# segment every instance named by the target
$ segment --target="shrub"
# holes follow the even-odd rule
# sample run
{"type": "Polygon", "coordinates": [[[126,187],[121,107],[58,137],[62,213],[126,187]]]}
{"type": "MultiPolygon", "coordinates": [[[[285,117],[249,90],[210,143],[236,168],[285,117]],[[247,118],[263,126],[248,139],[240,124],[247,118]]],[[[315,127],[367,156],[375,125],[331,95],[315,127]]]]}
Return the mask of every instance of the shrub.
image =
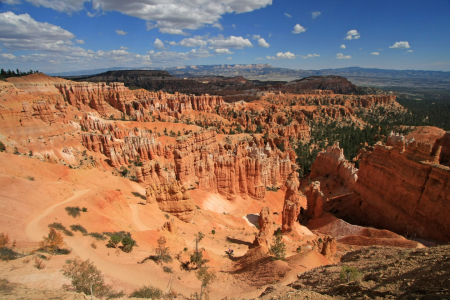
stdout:
{"type": "Polygon", "coordinates": [[[56,252],[60,247],[64,245],[63,238],[62,234],[58,232],[53,228],[50,228],[48,236],[44,236],[42,241],[41,241],[39,245],[40,245],[41,249],[45,250],[49,252],[56,252]]]}
{"type": "Polygon", "coordinates": [[[298,253],[302,251],[302,247],[300,245],[298,248],[297,246],[296,252],[298,252],[298,253]]]}
{"type": "Polygon", "coordinates": [[[124,252],[129,253],[131,252],[133,247],[134,247],[136,243],[131,237],[132,236],[127,236],[123,238],[121,242],[122,242],[123,247],[122,249],[124,252]]]}
{"type": "Polygon", "coordinates": [[[73,233],[69,230],[66,229],[65,226],[64,227],[61,223],[55,222],[53,223],[48,225],[48,227],[63,231],[64,234],[68,236],[73,236],[73,233]]]}
{"type": "Polygon", "coordinates": [[[82,233],[83,235],[87,235],[88,233],[86,229],[82,226],[78,224],[76,225],[71,225],[70,227],[72,231],[78,231],[82,233]]]}
{"type": "Polygon", "coordinates": [[[100,270],[97,269],[93,263],[88,260],[84,261],[77,257],[77,258],[68,264],[63,266],[63,275],[71,279],[71,286],[63,285],[63,289],[64,288],[68,290],[73,290],[77,292],[83,292],[87,295],[94,295],[98,297],[101,297],[107,294],[111,287],[104,283],[104,277],[100,270]]]}
{"type": "Polygon", "coordinates": [[[92,232],[87,235],[89,235],[93,237],[97,240],[106,240],[106,237],[101,233],[96,232],[92,232]]]}
{"type": "Polygon", "coordinates": [[[161,299],[159,298],[163,297],[163,292],[159,289],[155,287],[149,286],[144,286],[137,290],[135,290],[131,295],[130,293],[130,297],[141,298],[146,298],[146,299],[150,298],[155,299],[161,299]]]}
{"type": "Polygon", "coordinates": [[[170,216],[167,214],[163,215],[167,218],[165,219],[170,219],[170,216]]]}
{"type": "Polygon", "coordinates": [[[0,248],[0,260],[4,261],[8,261],[13,260],[21,256],[16,252],[10,248],[6,247],[2,247],[4,248],[0,248]]]}
{"type": "Polygon", "coordinates": [[[362,275],[357,268],[353,267],[350,267],[346,265],[343,265],[341,270],[340,273],[340,278],[343,283],[348,283],[353,281],[358,282],[360,282],[362,279],[362,275]]]}
{"type": "Polygon", "coordinates": [[[82,212],[87,212],[89,210],[85,207],[83,207],[82,210],[82,212]]]}
{"type": "Polygon", "coordinates": [[[163,271],[167,273],[173,273],[172,268],[171,267],[163,266],[163,271]]]}
{"type": "Polygon", "coordinates": [[[119,243],[120,243],[122,239],[121,238],[118,234],[113,234],[110,238],[108,242],[107,247],[116,248],[117,248],[119,243]]]}
{"type": "Polygon", "coordinates": [[[28,176],[27,175],[27,179],[31,181],[34,181],[36,179],[34,177],[28,176]]]}
{"type": "Polygon", "coordinates": [[[133,190],[132,194],[136,197],[138,197],[144,200],[146,200],[146,196],[139,193],[140,192],[134,192],[133,190]]]}
{"type": "Polygon", "coordinates": [[[162,236],[158,239],[157,244],[158,242],[158,246],[156,249],[156,255],[151,257],[149,258],[160,264],[170,262],[172,261],[172,257],[170,255],[170,251],[169,247],[166,247],[166,241],[165,237],[162,236]]]}
{"type": "Polygon", "coordinates": [[[215,230],[213,228],[212,233],[213,234],[215,234],[215,230]]]}
{"type": "Polygon", "coordinates": [[[6,151],[6,147],[1,141],[0,143],[0,152],[2,152],[6,151]]]}
{"type": "Polygon", "coordinates": [[[10,242],[10,240],[9,235],[4,233],[0,233],[0,248],[4,248],[7,247],[10,242]]]}
{"type": "Polygon", "coordinates": [[[37,257],[35,257],[35,261],[34,266],[35,267],[40,270],[45,268],[45,263],[44,265],[43,260],[37,257]]]}
{"type": "Polygon", "coordinates": [[[273,239],[273,244],[269,251],[273,256],[274,254],[274,260],[285,260],[286,254],[286,246],[284,242],[282,241],[282,237],[283,237],[280,231],[277,231],[274,236],[273,239]]]}
{"type": "Polygon", "coordinates": [[[66,207],[65,209],[69,215],[75,218],[78,216],[80,216],[80,212],[81,210],[78,206],[76,207],[66,207]]]}

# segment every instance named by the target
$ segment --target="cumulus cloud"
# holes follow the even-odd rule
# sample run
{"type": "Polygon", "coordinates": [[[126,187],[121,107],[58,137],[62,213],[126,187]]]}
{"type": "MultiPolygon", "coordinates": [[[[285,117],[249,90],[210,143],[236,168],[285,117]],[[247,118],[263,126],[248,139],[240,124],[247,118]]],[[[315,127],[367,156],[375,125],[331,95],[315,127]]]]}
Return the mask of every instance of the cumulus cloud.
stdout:
{"type": "Polygon", "coordinates": [[[165,49],[165,47],[164,43],[159,39],[157,37],[154,43],[154,47],[157,49],[161,50],[165,49]]]}
{"type": "Polygon", "coordinates": [[[270,47],[269,43],[266,42],[264,38],[259,38],[258,41],[258,46],[266,48],[270,47]]]}
{"type": "Polygon", "coordinates": [[[182,40],[178,43],[172,42],[168,43],[171,45],[178,45],[186,47],[190,47],[205,46],[207,45],[207,41],[204,40],[203,37],[199,36],[197,36],[190,38],[186,38],[182,40]]]}
{"type": "Polygon", "coordinates": [[[81,39],[77,39],[74,41],[78,44],[85,44],[85,41],[81,39]]]}
{"type": "Polygon", "coordinates": [[[16,58],[16,56],[13,56],[15,55],[8,53],[4,53],[6,54],[0,54],[0,56],[6,59],[7,59],[11,60],[16,58]]]}
{"type": "Polygon", "coordinates": [[[343,44],[339,47],[342,49],[346,49],[346,48],[345,44],[343,44]]]}
{"type": "Polygon", "coordinates": [[[360,35],[357,30],[353,29],[354,30],[351,30],[347,32],[347,37],[346,35],[345,40],[359,39],[360,37],[360,35]]]}
{"type": "Polygon", "coordinates": [[[393,45],[388,48],[399,49],[406,49],[410,48],[410,46],[408,42],[406,41],[399,41],[401,42],[397,42],[393,45]]]}
{"type": "Polygon", "coordinates": [[[372,52],[371,55],[379,55],[379,52],[372,52]]]}
{"type": "Polygon", "coordinates": [[[301,33],[306,31],[306,28],[305,28],[299,24],[296,24],[294,27],[294,31],[293,29],[292,33],[297,34],[301,33]]]}
{"type": "Polygon", "coordinates": [[[285,16],[289,18],[293,18],[292,17],[290,14],[286,13],[284,13],[285,16]]]}
{"type": "Polygon", "coordinates": [[[305,56],[300,55],[300,57],[304,58],[305,59],[309,58],[320,57],[320,55],[316,54],[309,54],[305,56]]]}
{"type": "Polygon", "coordinates": [[[218,30],[223,30],[223,26],[219,23],[215,23],[210,26],[220,29],[218,30]]]}
{"type": "Polygon", "coordinates": [[[314,19],[320,16],[321,14],[321,12],[319,11],[316,11],[312,12],[312,18],[314,19]]]}
{"type": "Polygon", "coordinates": [[[120,30],[116,30],[116,33],[119,35],[125,35],[129,32],[127,32],[120,30]]]}
{"type": "Polygon", "coordinates": [[[101,12],[116,11],[121,13],[148,21],[153,21],[154,28],[159,28],[160,32],[175,34],[173,30],[193,29],[197,29],[206,25],[211,25],[218,22],[224,14],[231,13],[241,13],[250,12],[271,5],[273,0],[198,0],[194,1],[166,0],[129,0],[125,1],[97,0],[25,0],[35,5],[47,7],[62,12],[70,13],[84,9],[84,2],[91,2],[94,10],[101,12]],[[172,31],[167,30],[172,28],[172,31]]]}
{"type": "Polygon", "coordinates": [[[410,53],[415,52],[412,50],[409,50],[405,52],[410,53]]]}
{"type": "Polygon", "coordinates": [[[121,50],[127,50],[130,48],[128,47],[121,46],[120,49],[121,50]]]}
{"type": "Polygon", "coordinates": [[[37,22],[27,14],[17,15],[12,12],[6,12],[4,13],[0,13],[0,40],[5,48],[13,50],[24,50],[47,51],[62,51],[71,44],[74,44],[70,40],[76,37],[75,35],[66,30],[65,30],[58,26],[47,23],[37,22]]]}
{"type": "Polygon", "coordinates": [[[74,12],[84,9],[84,2],[89,2],[92,0],[25,0],[28,2],[38,7],[41,6],[55,10],[59,12],[65,12],[69,14],[71,14],[74,12]]]}
{"type": "Polygon", "coordinates": [[[214,49],[225,48],[229,48],[242,49],[245,47],[253,47],[252,43],[247,39],[245,39],[242,37],[231,36],[226,38],[222,35],[219,35],[219,36],[208,39],[209,47],[214,49]]]}
{"type": "Polygon", "coordinates": [[[353,58],[349,55],[347,55],[345,56],[344,54],[340,53],[339,52],[336,56],[337,59],[350,59],[353,58]]]}
{"type": "Polygon", "coordinates": [[[232,52],[228,49],[224,48],[218,48],[220,49],[215,49],[214,52],[216,54],[222,55],[225,54],[234,54],[234,52],[232,52]]]}
{"type": "Polygon", "coordinates": [[[270,59],[293,59],[295,58],[295,54],[291,53],[292,52],[288,52],[284,53],[280,52],[275,55],[277,56],[268,56],[265,58],[270,59]]]}
{"type": "Polygon", "coordinates": [[[162,33],[165,33],[173,35],[189,35],[189,34],[180,29],[170,28],[161,28],[158,30],[162,33]]]}

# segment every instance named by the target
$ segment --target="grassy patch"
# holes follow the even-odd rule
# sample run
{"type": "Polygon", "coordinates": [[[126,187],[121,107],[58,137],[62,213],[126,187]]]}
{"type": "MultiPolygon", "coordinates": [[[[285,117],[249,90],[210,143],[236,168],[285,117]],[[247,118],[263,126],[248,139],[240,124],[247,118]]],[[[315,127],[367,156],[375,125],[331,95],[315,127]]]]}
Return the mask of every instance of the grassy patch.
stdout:
{"type": "Polygon", "coordinates": [[[163,292],[159,289],[155,287],[149,286],[144,286],[137,290],[135,290],[131,295],[130,293],[130,297],[140,298],[144,298],[149,299],[149,298],[156,299],[161,299],[159,298],[163,297],[163,292]]]}

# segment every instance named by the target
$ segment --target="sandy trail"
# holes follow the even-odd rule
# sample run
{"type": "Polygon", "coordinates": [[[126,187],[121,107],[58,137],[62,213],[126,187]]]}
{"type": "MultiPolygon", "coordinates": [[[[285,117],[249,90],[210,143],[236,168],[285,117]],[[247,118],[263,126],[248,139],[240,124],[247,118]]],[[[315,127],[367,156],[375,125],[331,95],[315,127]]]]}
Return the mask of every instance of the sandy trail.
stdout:
{"type": "Polygon", "coordinates": [[[70,202],[90,191],[92,189],[82,190],[74,191],[74,195],[61,202],[55,204],[49,207],[39,216],[30,222],[26,227],[25,232],[28,238],[33,241],[40,241],[47,232],[47,227],[43,228],[39,226],[39,222],[44,218],[50,214],[56,208],[62,205],[70,202]]]}
{"type": "Polygon", "coordinates": [[[139,204],[131,204],[128,206],[130,206],[132,213],[132,220],[134,224],[139,231],[142,231],[151,230],[151,228],[145,225],[141,220],[139,214],[139,206],[142,206],[139,204]]]}

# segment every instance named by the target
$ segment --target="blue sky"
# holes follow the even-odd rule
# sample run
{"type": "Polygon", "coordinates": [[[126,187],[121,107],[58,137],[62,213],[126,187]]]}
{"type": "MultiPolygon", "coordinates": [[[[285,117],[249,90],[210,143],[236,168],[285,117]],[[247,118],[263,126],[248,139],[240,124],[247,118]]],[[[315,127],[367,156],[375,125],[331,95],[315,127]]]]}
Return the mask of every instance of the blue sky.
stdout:
{"type": "Polygon", "coordinates": [[[450,71],[450,0],[423,1],[419,0],[372,1],[366,0],[343,1],[331,0],[310,1],[294,0],[67,0],[1,0],[0,7],[0,66],[5,69],[38,70],[46,72],[58,72],[115,67],[136,67],[159,68],[188,65],[268,63],[273,66],[300,69],[320,69],[356,66],[374,68],[397,69],[434,70],[450,71]]]}

